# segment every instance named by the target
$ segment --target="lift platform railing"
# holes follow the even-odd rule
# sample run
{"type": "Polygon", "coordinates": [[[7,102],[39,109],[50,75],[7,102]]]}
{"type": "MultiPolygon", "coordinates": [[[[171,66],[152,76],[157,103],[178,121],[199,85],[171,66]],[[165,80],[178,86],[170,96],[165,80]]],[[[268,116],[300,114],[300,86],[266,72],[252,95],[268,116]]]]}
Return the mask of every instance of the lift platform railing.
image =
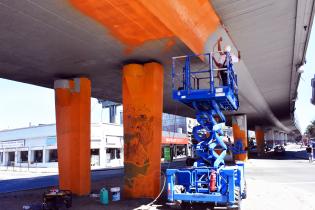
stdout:
{"type": "Polygon", "coordinates": [[[238,90],[237,83],[237,77],[234,71],[233,66],[231,59],[230,53],[226,52],[219,51],[195,55],[177,56],[172,58],[172,87],[173,91],[183,90],[187,90],[189,94],[192,90],[209,90],[210,93],[214,93],[216,87],[228,86],[237,91],[238,90]],[[227,75],[227,84],[216,85],[214,80],[219,78],[218,76],[220,71],[224,71],[227,75]],[[220,66],[216,66],[214,61],[215,57],[220,57],[224,52],[226,59],[224,67],[220,66]]]}

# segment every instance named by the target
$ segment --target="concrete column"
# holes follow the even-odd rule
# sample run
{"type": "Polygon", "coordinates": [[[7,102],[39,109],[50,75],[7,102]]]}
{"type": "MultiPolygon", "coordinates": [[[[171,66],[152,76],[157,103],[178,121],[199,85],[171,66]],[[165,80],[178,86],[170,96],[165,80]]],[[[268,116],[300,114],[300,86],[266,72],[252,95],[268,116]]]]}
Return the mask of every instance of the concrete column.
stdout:
{"type": "MultiPolygon", "coordinates": [[[[106,145],[106,136],[102,131],[102,135],[100,145],[100,166],[102,167],[106,167],[106,147],[105,149],[106,145]]],[[[103,128],[103,125],[100,126],[103,128]]]]}
{"type": "Polygon", "coordinates": [[[160,177],[162,126],[163,92],[163,67],[157,63],[153,62],[142,65],[136,64],[125,65],[123,69],[123,104],[124,110],[123,114],[124,134],[124,168],[125,172],[124,179],[124,196],[128,198],[143,198],[141,197],[155,198],[160,192],[160,177]]]}
{"type": "Polygon", "coordinates": [[[258,126],[256,126],[255,129],[255,133],[257,148],[257,152],[258,156],[262,156],[264,153],[264,131],[262,127],[258,126]]]}
{"type": "Polygon", "coordinates": [[[46,158],[47,154],[46,147],[43,147],[43,158],[42,163],[45,164],[46,164],[47,160],[47,156],[46,158]]]}
{"type": "Polygon", "coordinates": [[[5,149],[3,149],[3,165],[6,166],[7,164],[7,160],[8,162],[7,157],[7,151],[6,153],[5,149]]]}
{"type": "Polygon", "coordinates": [[[90,80],[86,78],[76,78],[72,80],[56,80],[54,84],[55,92],[56,122],[58,156],[59,178],[59,184],[60,188],[69,190],[78,195],[85,195],[90,193],[90,115],[90,109],[91,87],[90,80]]]}
{"type": "Polygon", "coordinates": [[[28,163],[29,167],[31,163],[31,151],[29,146],[28,148],[28,163]]]}
{"type": "Polygon", "coordinates": [[[274,144],[274,145],[278,145],[279,143],[279,138],[280,140],[279,135],[279,131],[275,130],[273,130],[274,144]]]}
{"type": "Polygon", "coordinates": [[[280,145],[284,145],[284,132],[281,132],[280,135],[280,145]]]}
{"type": "Polygon", "coordinates": [[[276,139],[275,134],[275,132],[272,128],[271,131],[271,137],[270,135],[272,143],[272,149],[275,145],[276,141],[275,137],[276,139]]]}
{"type": "Polygon", "coordinates": [[[18,152],[16,149],[15,151],[14,154],[15,152],[15,157],[14,162],[15,166],[17,166],[19,161],[18,162],[19,157],[18,152]]]}
{"type": "Polygon", "coordinates": [[[244,115],[236,115],[232,116],[232,126],[233,130],[234,144],[235,146],[240,145],[241,145],[241,147],[237,153],[233,155],[235,160],[239,160],[246,161],[248,158],[248,153],[247,148],[248,144],[247,133],[247,122],[246,115],[242,114],[244,115]]]}

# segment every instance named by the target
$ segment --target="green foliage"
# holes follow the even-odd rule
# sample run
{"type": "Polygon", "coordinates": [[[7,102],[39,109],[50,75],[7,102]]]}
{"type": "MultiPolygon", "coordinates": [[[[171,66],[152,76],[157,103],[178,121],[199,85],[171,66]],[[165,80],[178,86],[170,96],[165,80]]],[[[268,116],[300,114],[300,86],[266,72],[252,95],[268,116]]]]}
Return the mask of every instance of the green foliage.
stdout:
{"type": "Polygon", "coordinates": [[[313,137],[315,137],[315,120],[311,121],[311,124],[308,125],[306,129],[305,134],[312,138],[313,137]]]}

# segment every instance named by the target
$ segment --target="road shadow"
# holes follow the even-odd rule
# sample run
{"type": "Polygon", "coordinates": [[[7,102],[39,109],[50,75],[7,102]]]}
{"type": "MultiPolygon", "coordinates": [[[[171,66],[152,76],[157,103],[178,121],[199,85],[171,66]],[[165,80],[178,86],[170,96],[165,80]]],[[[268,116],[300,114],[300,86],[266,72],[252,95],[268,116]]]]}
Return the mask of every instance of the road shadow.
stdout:
{"type": "Polygon", "coordinates": [[[263,155],[261,156],[256,155],[258,154],[249,154],[249,159],[266,159],[283,160],[295,160],[308,159],[307,154],[305,150],[301,150],[297,151],[286,151],[283,153],[276,153],[273,151],[267,152],[263,155]]]}

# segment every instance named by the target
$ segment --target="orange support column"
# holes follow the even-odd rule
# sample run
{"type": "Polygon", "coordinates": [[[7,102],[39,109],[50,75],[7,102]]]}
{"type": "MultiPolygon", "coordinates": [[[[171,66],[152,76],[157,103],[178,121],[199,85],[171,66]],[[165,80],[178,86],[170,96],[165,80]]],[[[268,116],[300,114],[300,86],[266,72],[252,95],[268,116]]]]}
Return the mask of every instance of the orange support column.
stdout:
{"type": "Polygon", "coordinates": [[[234,154],[234,159],[237,160],[246,161],[248,158],[247,145],[248,147],[247,136],[247,122],[246,115],[235,115],[233,116],[232,117],[232,124],[234,141],[234,145],[242,145],[241,148],[239,148],[238,154],[234,154]]]}
{"type": "Polygon", "coordinates": [[[162,126],[163,91],[163,68],[160,64],[152,62],[143,65],[135,64],[125,65],[123,69],[123,102],[124,110],[123,114],[124,128],[124,166],[125,170],[124,181],[124,196],[128,198],[139,198],[143,197],[154,198],[160,193],[160,177],[162,126]]]}
{"type": "Polygon", "coordinates": [[[67,189],[78,195],[90,194],[90,105],[91,89],[90,80],[86,78],[76,78],[73,80],[56,80],[54,84],[55,92],[56,123],[57,135],[58,158],[59,176],[59,185],[60,189],[67,189]]]}
{"type": "Polygon", "coordinates": [[[257,148],[257,152],[258,156],[260,156],[264,154],[264,131],[260,126],[256,126],[255,129],[255,133],[257,148]]]}

